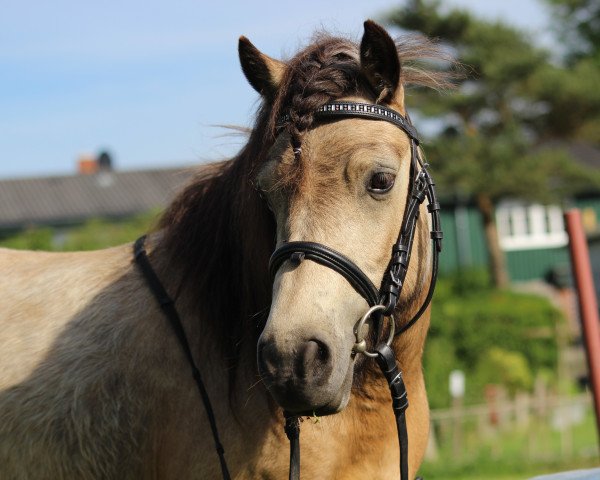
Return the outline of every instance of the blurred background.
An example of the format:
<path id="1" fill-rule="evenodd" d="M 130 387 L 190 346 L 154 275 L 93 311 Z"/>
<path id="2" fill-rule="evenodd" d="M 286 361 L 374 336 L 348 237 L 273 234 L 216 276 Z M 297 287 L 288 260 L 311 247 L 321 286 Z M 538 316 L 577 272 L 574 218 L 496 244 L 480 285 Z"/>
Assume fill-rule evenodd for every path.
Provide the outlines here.
<path id="1" fill-rule="evenodd" d="M 425 140 L 424 147 L 440 192 L 445 243 L 424 364 L 432 413 L 432 435 L 422 473 L 428 479 L 509 479 L 598 465 L 598 436 L 593 415 L 580 324 L 572 282 L 563 217 L 564 209 L 581 208 L 597 287 L 600 281 L 600 3 L 596 0 L 491 0 L 405 1 L 373 0 L 354 6 L 340 0 L 321 2 L 310 0 L 282 6 L 266 2 L 156 2 L 146 1 L 88 3 L 63 0 L 37 5 L 4 1 L 0 21 L 0 246 L 61 251 L 95 249 L 130 241 L 146 230 L 199 163 L 231 157 L 242 145 L 245 137 L 232 135 L 221 125 L 249 126 L 259 99 L 243 77 L 237 59 L 237 37 L 244 33 L 265 53 L 282 59 L 292 54 L 319 28 L 360 40 L 363 20 L 373 17 L 396 35 L 414 31 L 437 39 L 463 63 L 457 90 L 441 93 L 408 88 L 407 105 Z M 439 63 L 439 70 L 456 67 Z"/>

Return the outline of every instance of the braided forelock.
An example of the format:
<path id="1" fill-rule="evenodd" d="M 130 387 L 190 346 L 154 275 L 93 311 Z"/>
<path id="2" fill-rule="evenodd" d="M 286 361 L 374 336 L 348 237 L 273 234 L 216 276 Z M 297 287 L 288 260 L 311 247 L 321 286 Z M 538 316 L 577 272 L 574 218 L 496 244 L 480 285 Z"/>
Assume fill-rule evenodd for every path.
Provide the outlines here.
<path id="1" fill-rule="evenodd" d="M 330 101 L 346 95 L 358 93 L 361 73 L 358 46 L 344 39 L 328 37 L 318 40 L 312 45 L 295 56 L 290 62 L 288 68 L 289 73 L 282 86 L 280 98 L 274 103 L 274 110 L 283 114 L 287 114 L 289 119 L 286 128 L 289 133 L 296 158 L 300 156 L 303 133 L 312 127 L 316 110 Z"/>

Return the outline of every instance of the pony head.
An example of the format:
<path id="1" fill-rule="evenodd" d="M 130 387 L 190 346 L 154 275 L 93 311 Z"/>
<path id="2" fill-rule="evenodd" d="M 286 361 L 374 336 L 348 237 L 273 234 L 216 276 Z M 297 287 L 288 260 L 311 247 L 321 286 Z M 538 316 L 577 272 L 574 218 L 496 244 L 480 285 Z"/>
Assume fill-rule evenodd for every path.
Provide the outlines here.
<path id="1" fill-rule="evenodd" d="M 411 180 L 411 150 L 408 135 L 391 123 L 362 118 L 322 119 L 315 116 L 317 109 L 334 100 L 382 104 L 404 115 L 404 85 L 416 71 L 402 68 L 402 50 L 383 28 L 371 21 L 367 21 L 360 46 L 340 38 L 323 37 L 319 39 L 287 62 L 278 61 L 262 53 L 243 36 L 239 42 L 240 61 L 247 80 L 263 97 L 263 110 L 268 112 L 270 126 L 265 129 L 267 150 L 264 161 L 257 167 L 254 180 L 275 218 L 277 246 L 294 241 L 310 241 L 326 245 L 351 259 L 376 285 L 380 284 L 401 226 Z M 271 308 L 257 350 L 259 374 L 278 405 L 295 414 L 329 414 L 342 410 L 349 400 L 357 363 L 353 350 L 355 339 L 353 328 L 369 306 L 343 276 L 317 263 L 286 261 L 274 275 Z M 400 320 L 413 312 L 429 281 L 425 259 L 414 260 L 406 278 L 398 313 Z M 427 257 L 427 226 L 419 229 L 413 250 L 413 257 Z"/>

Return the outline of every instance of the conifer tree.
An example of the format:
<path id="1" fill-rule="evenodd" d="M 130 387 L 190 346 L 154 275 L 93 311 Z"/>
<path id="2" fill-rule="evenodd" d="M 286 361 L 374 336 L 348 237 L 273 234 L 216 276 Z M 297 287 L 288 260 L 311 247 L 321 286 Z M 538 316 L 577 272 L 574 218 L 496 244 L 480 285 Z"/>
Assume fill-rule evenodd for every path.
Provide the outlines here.
<path id="1" fill-rule="evenodd" d="M 442 10 L 438 0 L 412 0 L 406 6 L 391 13 L 388 18 L 390 23 L 406 30 L 418 32 L 438 40 L 452 50 L 464 66 L 465 74 L 455 92 L 445 93 L 411 91 L 410 107 L 423 115 L 435 117 L 441 132 L 425 142 L 425 149 L 440 189 L 473 198 L 480 212 L 490 259 L 491 276 L 496 287 L 505 287 L 509 281 L 505 257 L 500 245 L 495 220 L 495 207 L 502 199 L 517 198 L 527 201 L 560 202 L 562 198 L 588 186 L 593 176 L 573 161 L 564 150 L 543 148 L 548 141 L 557 138 L 559 131 L 568 136 L 577 122 L 569 116 L 570 107 L 561 101 L 562 95 L 575 85 L 575 78 L 569 85 L 556 85 L 556 77 L 565 74 L 567 69 L 552 63 L 552 54 L 536 45 L 535 38 L 504 23 L 481 19 L 467 11 L 458 9 Z M 595 94 L 600 100 L 600 87 Z M 454 68 L 449 64 L 440 68 Z M 569 128 L 561 126 L 566 121 Z"/>

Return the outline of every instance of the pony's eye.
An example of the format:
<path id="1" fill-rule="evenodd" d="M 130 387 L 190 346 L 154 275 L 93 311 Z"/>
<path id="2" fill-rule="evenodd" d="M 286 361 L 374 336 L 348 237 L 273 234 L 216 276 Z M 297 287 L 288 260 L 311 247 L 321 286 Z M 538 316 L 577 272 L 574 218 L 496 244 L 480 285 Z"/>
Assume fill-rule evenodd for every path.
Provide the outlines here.
<path id="1" fill-rule="evenodd" d="M 368 189 L 370 192 L 378 194 L 386 193 L 391 190 L 394 185 L 395 179 L 395 175 L 391 173 L 387 172 L 376 172 L 371 178 L 369 182 Z"/>

